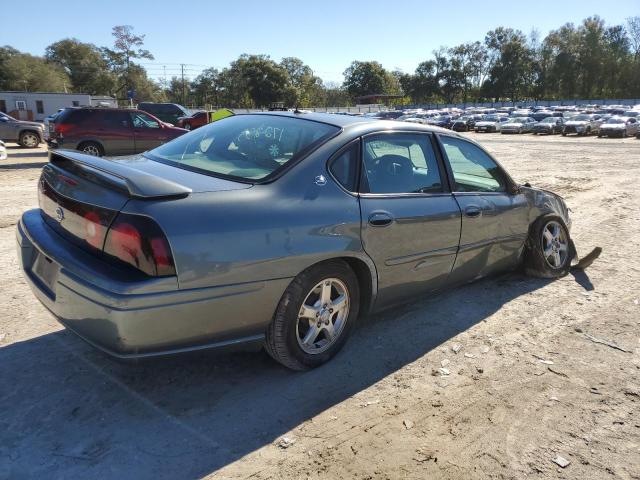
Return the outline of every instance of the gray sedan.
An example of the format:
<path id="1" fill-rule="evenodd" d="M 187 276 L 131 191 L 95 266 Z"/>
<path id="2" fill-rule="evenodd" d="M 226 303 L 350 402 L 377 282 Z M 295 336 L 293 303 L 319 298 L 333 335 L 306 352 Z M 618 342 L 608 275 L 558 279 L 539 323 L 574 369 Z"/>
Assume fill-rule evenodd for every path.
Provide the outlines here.
<path id="1" fill-rule="evenodd" d="M 64 325 L 95 346 L 117 357 L 136 358 L 240 344 L 261 344 L 278 361 L 293 369 L 306 369 L 325 363 L 342 347 L 357 321 L 371 312 L 523 264 L 529 274 L 550 278 L 567 274 L 574 252 L 567 206 L 560 197 L 550 192 L 516 184 L 498 162 L 476 143 L 445 129 L 392 121 L 307 113 L 271 113 L 234 116 L 208 125 L 131 160 L 112 161 L 68 151 L 53 151 L 39 181 L 39 208 L 25 212 L 17 228 L 18 256 L 33 293 Z"/>

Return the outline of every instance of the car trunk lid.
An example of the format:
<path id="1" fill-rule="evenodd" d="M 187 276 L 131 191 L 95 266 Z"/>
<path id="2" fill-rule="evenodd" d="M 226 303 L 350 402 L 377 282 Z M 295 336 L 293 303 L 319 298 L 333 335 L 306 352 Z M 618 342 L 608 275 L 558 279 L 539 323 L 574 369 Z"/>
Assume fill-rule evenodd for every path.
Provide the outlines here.
<path id="1" fill-rule="evenodd" d="M 178 201 L 196 192 L 234 190 L 252 187 L 251 185 L 207 176 L 158 163 L 143 157 L 138 157 L 117 161 L 94 157 L 74 152 L 58 151 L 50 153 L 49 162 L 43 169 L 39 184 L 39 203 L 43 217 L 48 225 L 61 235 L 86 250 L 102 252 L 108 231 L 116 217 L 128 201 L 133 198 L 148 201 Z"/>

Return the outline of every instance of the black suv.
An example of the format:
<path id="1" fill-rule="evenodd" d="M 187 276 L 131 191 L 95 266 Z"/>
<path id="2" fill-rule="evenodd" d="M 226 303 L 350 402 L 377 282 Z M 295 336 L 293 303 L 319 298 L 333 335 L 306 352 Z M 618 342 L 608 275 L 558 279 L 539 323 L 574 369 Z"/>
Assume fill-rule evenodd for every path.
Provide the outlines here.
<path id="1" fill-rule="evenodd" d="M 180 117 L 185 117 L 190 116 L 192 112 L 179 104 L 169 103 L 159 103 L 143 102 L 138 105 L 138 109 L 149 113 L 164 122 L 170 123 L 177 126 L 179 116 Z"/>

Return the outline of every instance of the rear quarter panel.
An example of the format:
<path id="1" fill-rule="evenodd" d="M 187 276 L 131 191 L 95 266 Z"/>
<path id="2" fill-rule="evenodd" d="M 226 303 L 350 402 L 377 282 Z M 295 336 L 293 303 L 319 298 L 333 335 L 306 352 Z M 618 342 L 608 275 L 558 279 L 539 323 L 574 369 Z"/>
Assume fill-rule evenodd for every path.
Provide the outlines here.
<path id="1" fill-rule="evenodd" d="M 334 147 L 326 146 L 314 153 L 273 183 L 254 186 L 244 190 L 192 194 L 184 199 L 157 202 L 131 201 L 125 206 L 124 211 L 148 215 L 156 219 L 167 235 L 175 258 L 180 288 L 198 288 L 288 278 L 292 278 L 311 265 L 327 259 L 344 256 L 357 257 L 366 262 L 375 276 L 373 264 L 363 251 L 360 236 L 360 211 L 358 199 L 342 190 L 327 174 L 325 164 Z M 317 185 L 314 180 L 317 175 L 324 175 L 327 180 L 325 186 Z"/>

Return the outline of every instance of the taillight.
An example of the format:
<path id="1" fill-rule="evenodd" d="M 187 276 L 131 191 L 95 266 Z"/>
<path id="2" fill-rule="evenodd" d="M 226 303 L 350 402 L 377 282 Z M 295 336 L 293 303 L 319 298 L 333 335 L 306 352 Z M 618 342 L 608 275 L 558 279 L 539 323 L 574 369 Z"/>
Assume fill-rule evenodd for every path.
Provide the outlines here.
<path id="1" fill-rule="evenodd" d="M 103 245 L 105 225 L 103 225 L 104 221 L 96 211 L 90 211 L 84 214 L 84 224 L 85 234 L 84 239 L 93 247 L 97 249 L 101 249 Z"/>
<path id="2" fill-rule="evenodd" d="M 62 137 L 67 134 L 70 129 L 72 126 L 71 124 L 59 123 L 55 123 L 55 128 L 54 130 L 57 136 Z"/>
<path id="3" fill-rule="evenodd" d="M 108 232 L 104 249 L 104 253 L 130 265 L 151 276 L 171 276 L 176 274 L 175 267 L 170 248 L 166 237 L 158 225 L 148 217 L 119 213 Z"/>

